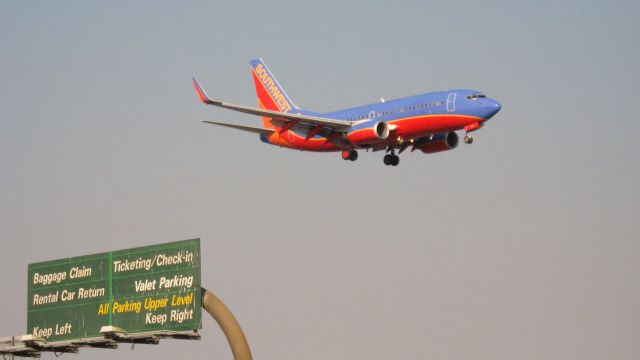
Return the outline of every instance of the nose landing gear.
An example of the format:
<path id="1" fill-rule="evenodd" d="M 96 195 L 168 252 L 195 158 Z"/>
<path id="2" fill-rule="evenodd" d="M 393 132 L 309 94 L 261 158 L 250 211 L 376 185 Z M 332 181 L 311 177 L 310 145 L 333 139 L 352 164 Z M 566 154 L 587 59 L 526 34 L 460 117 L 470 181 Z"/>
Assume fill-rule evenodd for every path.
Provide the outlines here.
<path id="1" fill-rule="evenodd" d="M 483 124 L 479 122 L 475 122 L 477 123 L 470 124 L 464 127 L 464 131 L 466 132 L 464 139 L 464 142 L 468 144 L 472 144 L 473 142 L 473 137 L 469 134 L 473 131 L 475 131 L 479 129 L 483 126 Z"/>

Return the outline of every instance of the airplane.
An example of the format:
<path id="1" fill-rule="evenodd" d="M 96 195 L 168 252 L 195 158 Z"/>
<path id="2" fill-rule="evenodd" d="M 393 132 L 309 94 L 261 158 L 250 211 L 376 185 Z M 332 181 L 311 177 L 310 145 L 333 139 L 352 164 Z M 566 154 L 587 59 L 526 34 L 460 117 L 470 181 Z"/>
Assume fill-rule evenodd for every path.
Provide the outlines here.
<path id="1" fill-rule="evenodd" d="M 301 109 L 294 104 L 261 58 L 250 62 L 259 108 L 232 104 L 210 98 L 195 77 L 192 78 L 196 93 L 202 103 L 262 117 L 262 127 L 257 127 L 217 121 L 202 120 L 202 122 L 241 130 L 258 134 L 263 142 L 282 147 L 305 151 L 326 152 L 339 151 L 344 160 L 355 161 L 358 157 L 358 150 L 385 151 L 384 164 L 394 166 L 399 164 L 399 154 L 410 148 L 412 152 L 418 150 L 428 154 L 455 149 L 459 141 L 456 131 L 465 130 L 464 143 L 472 144 L 473 138 L 470 133 L 478 130 L 501 109 L 501 104 L 478 91 L 459 89 L 428 93 L 387 101 L 381 98 L 380 102 L 332 112 L 322 113 Z"/>

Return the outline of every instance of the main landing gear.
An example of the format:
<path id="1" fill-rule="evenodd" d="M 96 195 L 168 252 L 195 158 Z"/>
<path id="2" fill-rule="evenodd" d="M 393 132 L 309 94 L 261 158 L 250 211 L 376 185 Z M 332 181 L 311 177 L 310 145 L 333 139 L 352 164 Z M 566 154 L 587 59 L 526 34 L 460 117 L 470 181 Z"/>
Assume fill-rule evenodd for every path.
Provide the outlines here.
<path id="1" fill-rule="evenodd" d="M 471 135 L 467 134 L 464 138 L 464 142 L 467 144 L 472 144 L 473 142 L 473 137 Z"/>
<path id="2" fill-rule="evenodd" d="M 398 165 L 400 161 L 399 156 L 395 154 L 395 152 L 396 146 L 392 145 L 388 145 L 386 152 L 389 153 L 385 155 L 383 159 L 383 163 L 388 166 L 390 165 L 392 166 L 396 166 Z M 406 150 L 406 147 L 403 149 L 401 149 L 400 154 L 405 148 Z"/>
<path id="3" fill-rule="evenodd" d="M 383 161 L 385 165 L 397 166 L 398 165 L 400 160 L 398 155 L 393 154 L 388 154 L 384 156 Z"/>
<path id="4" fill-rule="evenodd" d="M 349 160 L 353 161 L 357 160 L 358 156 L 358 155 L 357 151 L 352 149 L 353 150 L 343 150 L 341 154 L 341 157 L 345 160 Z"/>
<path id="5" fill-rule="evenodd" d="M 385 165 L 397 166 L 399 164 L 400 160 L 398 155 L 396 155 L 394 150 L 387 150 L 392 152 L 384 156 L 383 161 Z M 343 160 L 349 160 L 353 161 L 357 160 L 358 156 L 358 152 L 353 149 L 351 150 L 344 150 L 340 153 Z"/>
<path id="6" fill-rule="evenodd" d="M 399 156 L 395 154 L 395 148 L 392 146 L 388 146 L 387 151 L 388 152 L 390 152 L 390 154 L 386 154 L 383 159 L 383 163 L 388 166 L 390 165 L 392 166 L 396 166 L 398 165 L 400 161 Z"/>

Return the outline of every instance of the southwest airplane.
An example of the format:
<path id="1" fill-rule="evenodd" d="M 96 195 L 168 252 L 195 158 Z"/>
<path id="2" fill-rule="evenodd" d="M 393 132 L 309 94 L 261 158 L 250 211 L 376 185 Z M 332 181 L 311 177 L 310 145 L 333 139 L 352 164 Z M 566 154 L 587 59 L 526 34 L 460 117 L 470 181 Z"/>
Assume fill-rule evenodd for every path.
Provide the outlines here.
<path id="1" fill-rule="evenodd" d="M 412 152 L 417 149 L 427 154 L 454 149 L 458 143 L 457 131 L 465 130 L 464 143 L 472 143 L 473 139 L 469 133 L 477 130 L 501 109 L 500 103 L 475 90 L 452 90 L 429 93 L 376 103 L 328 113 L 321 113 L 300 109 L 293 103 L 262 60 L 257 59 L 250 62 L 259 108 L 231 104 L 210 98 L 194 77 L 193 82 L 198 97 L 202 103 L 262 117 L 263 127 L 256 127 L 213 121 L 201 121 L 210 124 L 219 125 L 259 134 L 263 142 L 296 150 L 321 152 L 340 151 L 343 159 L 354 161 L 358 158 L 358 149 L 376 151 L 385 150 L 384 165 L 398 166 L 399 154 L 410 148 Z"/>

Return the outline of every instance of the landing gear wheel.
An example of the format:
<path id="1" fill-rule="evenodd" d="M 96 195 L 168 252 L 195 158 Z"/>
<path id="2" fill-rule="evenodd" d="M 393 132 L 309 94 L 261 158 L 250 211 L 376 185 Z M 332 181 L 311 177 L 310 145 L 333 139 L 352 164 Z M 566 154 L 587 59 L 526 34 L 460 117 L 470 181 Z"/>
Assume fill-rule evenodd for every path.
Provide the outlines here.
<path id="1" fill-rule="evenodd" d="M 343 150 L 341 153 L 341 155 L 342 159 L 347 160 L 355 161 L 358 157 L 358 154 L 356 150 Z"/>
<path id="2" fill-rule="evenodd" d="M 384 156 L 383 161 L 385 165 L 397 166 L 399 163 L 399 158 L 397 155 L 393 154 L 388 154 Z"/>
<path id="3" fill-rule="evenodd" d="M 472 144 L 473 142 L 473 137 L 470 135 L 466 135 L 464 138 L 464 142 L 468 144 Z"/>

